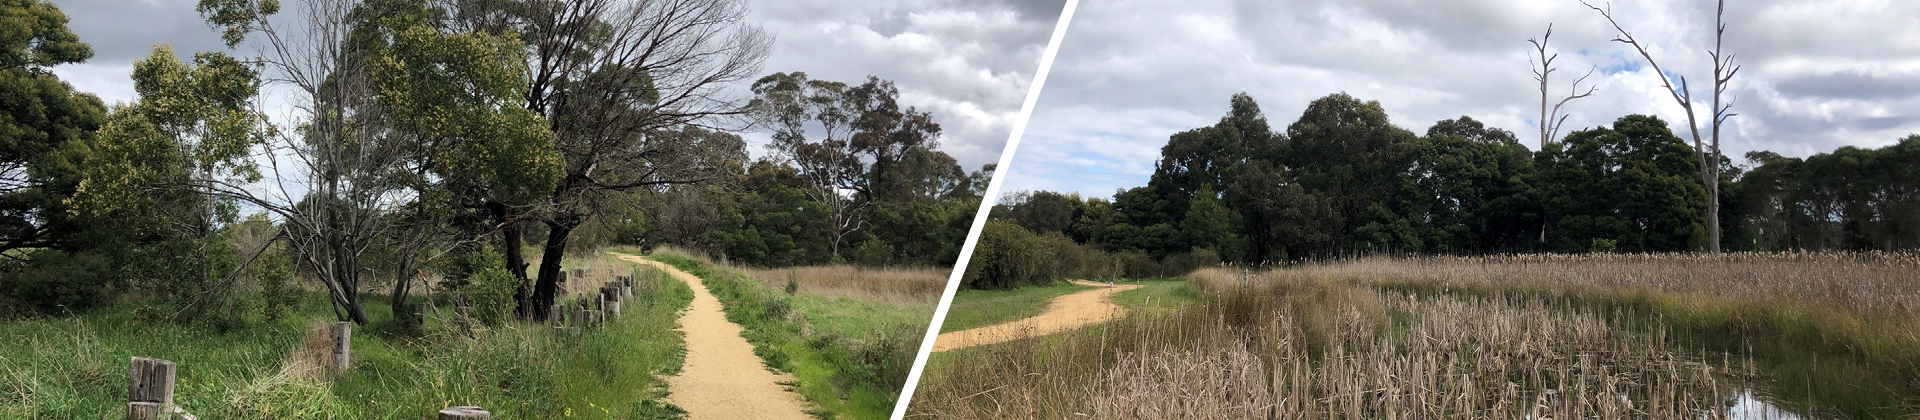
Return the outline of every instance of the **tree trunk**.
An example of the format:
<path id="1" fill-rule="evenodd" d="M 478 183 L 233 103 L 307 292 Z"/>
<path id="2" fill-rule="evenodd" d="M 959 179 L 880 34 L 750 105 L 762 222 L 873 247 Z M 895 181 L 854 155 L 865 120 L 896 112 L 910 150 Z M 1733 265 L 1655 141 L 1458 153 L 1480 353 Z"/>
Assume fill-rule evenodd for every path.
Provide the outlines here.
<path id="1" fill-rule="evenodd" d="M 524 318 L 539 319 L 535 314 L 537 306 L 531 303 L 532 292 L 526 271 L 527 265 L 522 252 L 523 234 L 519 223 L 513 220 L 512 210 L 503 203 L 489 201 L 488 206 L 496 221 L 501 224 L 502 245 L 500 251 L 503 255 L 506 268 L 517 280 L 515 295 L 516 306 L 515 315 Z"/>
<path id="2" fill-rule="evenodd" d="M 537 311 L 548 307 L 556 301 L 557 279 L 562 268 L 561 263 L 571 231 L 577 227 L 578 222 L 554 222 L 549 224 L 549 234 L 544 248 L 532 297 L 533 308 Z M 536 320 L 543 320 L 553 314 L 536 314 Z"/>
<path id="3" fill-rule="evenodd" d="M 412 277 L 406 273 L 412 271 L 404 268 L 396 275 L 394 288 L 390 297 L 390 304 L 392 308 L 392 312 L 396 318 L 408 313 L 406 306 L 407 298 L 409 294 L 409 288 Z"/>
<path id="4" fill-rule="evenodd" d="M 1716 173 L 1707 185 L 1707 194 L 1709 199 L 1708 206 L 1708 218 L 1710 234 L 1710 244 L 1709 248 L 1712 254 L 1722 254 L 1721 240 L 1720 209 L 1718 181 L 1718 174 Z"/>

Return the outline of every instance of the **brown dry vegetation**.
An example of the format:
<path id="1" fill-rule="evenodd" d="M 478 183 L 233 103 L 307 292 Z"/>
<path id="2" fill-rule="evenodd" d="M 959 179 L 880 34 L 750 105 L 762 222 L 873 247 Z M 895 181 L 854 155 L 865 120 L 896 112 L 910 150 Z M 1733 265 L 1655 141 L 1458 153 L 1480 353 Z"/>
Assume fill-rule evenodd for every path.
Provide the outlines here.
<path id="1" fill-rule="evenodd" d="M 1896 338 L 1832 331 L 1820 342 L 1886 345 L 1872 354 L 1893 357 L 1908 351 L 1913 327 L 1920 258 L 1899 254 L 1734 254 L 1721 257 L 1678 255 L 1378 259 L 1311 265 L 1257 274 L 1243 283 L 1239 270 L 1198 270 L 1188 280 L 1207 294 L 1201 304 L 1161 313 L 1143 313 L 1108 325 L 1055 336 L 935 355 L 909 411 L 912 418 L 1482 418 L 1726 418 L 1727 403 L 1753 387 L 1765 390 L 1767 372 L 1748 359 L 1695 347 L 1672 332 L 1715 325 L 1740 327 L 1733 335 L 1770 331 L 1766 337 L 1788 341 L 1785 331 L 1864 327 Z M 1905 401 L 1867 415 L 1914 410 L 1912 395 Z"/>
<path id="2" fill-rule="evenodd" d="M 903 304 L 919 304 L 938 299 L 948 278 L 949 270 L 926 268 L 871 268 L 842 265 L 769 269 L 749 269 L 743 270 L 752 277 L 776 288 L 783 288 L 790 280 L 796 284 L 799 292 L 838 298 L 842 297 Z"/>
<path id="3" fill-rule="evenodd" d="M 778 290 L 783 290 L 789 281 L 795 283 L 799 292 L 830 299 L 845 298 L 900 305 L 924 305 L 938 299 L 944 290 L 951 270 L 938 268 L 902 267 L 875 268 L 845 265 L 811 266 L 767 269 L 739 266 L 727 261 L 718 260 L 700 251 L 667 245 L 658 247 L 652 252 L 678 254 L 703 264 L 725 266 L 742 272 L 757 280 Z"/>
<path id="4" fill-rule="evenodd" d="M 1719 256 L 1687 254 L 1626 255 L 1541 255 L 1496 257 L 1374 258 L 1343 264 L 1318 265 L 1291 270 L 1305 275 L 1358 280 L 1396 290 L 1473 294 L 1520 293 L 1532 296 L 1567 297 L 1594 304 L 1632 307 L 1661 314 L 1679 328 L 1767 345 L 1814 348 L 1832 354 L 1853 357 L 1871 365 L 1920 373 L 1920 253 L 1736 253 Z"/>

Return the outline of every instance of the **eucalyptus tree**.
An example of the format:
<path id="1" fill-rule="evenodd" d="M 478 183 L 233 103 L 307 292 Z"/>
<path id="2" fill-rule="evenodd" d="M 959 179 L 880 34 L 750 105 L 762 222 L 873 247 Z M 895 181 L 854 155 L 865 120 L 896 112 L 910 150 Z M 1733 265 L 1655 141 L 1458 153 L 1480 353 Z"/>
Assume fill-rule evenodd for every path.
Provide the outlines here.
<path id="1" fill-rule="evenodd" d="M 237 182 L 208 182 L 200 186 L 207 193 L 244 202 L 275 214 L 287 227 L 282 236 L 325 286 L 342 319 L 368 322 L 358 296 L 367 254 L 395 236 L 411 237 L 417 250 L 459 242 L 420 231 L 433 226 L 418 219 L 455 197 L 452 192 L 508 201 L 549 189 L 560 160 L 546 140 L 545 120 L 517 104 L 526 69 L 519 53 L 524 45 L 502 35 L 454 31 L 440 20 L 446 10 L 426 0 L 308 0 L 301 24 L 286 32 L 270 18 L 280 6 L 273 0 L 202 0 L 199 10 L 214 24 L 225 27 L 228 44 L 237 44 L 250 34 L 259 34 L 266 44 L 256 62 L 267 70 L 267 82 L 292 88 L 296 102 L 295 130 L 253 143 L 254 158 L 265 161 L 274 174 L 264 188 Z M 415 217 L 396 216 L 411 211 Z"/>
<path id="2" fill-rule="evenodd" d="M 803 72 L 770 74 L 757 80 L 751 88 L 757 96 L 751 105 L 759 117 L 773 132 L 769 149 L 794 166 L 805 181 L 807 198 L 820 204 L 827 210 L 831 227 L 829 251 L 834 258 L 840 258 L 842 245 L 848 236 L 865 228 L 864 212 L 873 203 L 871 178 L 867 176 L 868 166 L 855 149 L 852 140 L 856 129 L 853 122 L 859 112 L 849 107 L 850 88 L 845 83 L 811 79 Z M 816 129 L 818 136 L 809 136 Z"/>
<path id="3" fill-rule="evenodd" d="M 561 155 L 557 183 L 530 207 L 489 198 L 486 205 L 502 231 L 503 251 L 510 272 L 525 277 L 522 236 L 527 223 L 542 223 L 547 230 L 536 282 L 518 294 L 522 312 L 542 319 L 556 295 L 560 265 L 573 231 L 598 215 L 609 201 L 670 186 L 714 182 L 742 167 L 739 138 L 684 130 L 688 125 L 724 130 L 743 126 L 744 102 L 731 87 L 755 75 L 770 50 L 771 36 L 746 20 L 747 10 L 744 0 L 455 0 L 454 21 L 480 31 L 511 32 L 526 43 L 519 56 L 527 65 L 528 78 L 519 88 L 520 106 L 546 118 L 550 144 Z"/>
<path id="4" fill-rule="evenodd" d="M 1580 85 L 1593 74 L 1594 68 L 1590 68 L 1589 72 L 1575 80 L 1570 86 L 1568 94 L 1562 97 L 1549 109 L 1549 81 L 1552 73 L 1559 69 L 1552 64 L 1559 54 L 1549 55 L 1547 49 L 1553 31 L 1550 23 L 1544 35 L 1537 39 L 1531 38 L 1526 41 L 1535 47 L 1535 55 L 1529 58 L 1530 63 L 1536 64 L 1538 68 L 1532 70 L 1535 80 L 1540 83 L 1541 105 L 1538 123 L 1540 132 L 1540 147 L 1542 151 L 1557 135 L 1569 114 L 1561 113 L 1562 108 L 1570 101 L 1591 96 L 1598 88 L 1590 85 L 1583 93 Z M 1538 57 L 1538 63 L 1533 62 L 1533 57 Z"/>
<path id="5" fill-rule="evenodd" d="M 1720 200 L 1720 184 L 1725 159 L 1720 149 L 1720 136 L 1723 123 L 1737 114 L 1731 112 L 1734 103 L 1730 100 L 1723 103 L 1722 99 L 1731 81 L 1741 68 L 1735 61 L 1735 55 L 1723 53 L 1722 46 L 1726 28 L 1724 18 L 1725 0 L 1717 1 L 1713 48 L 1705 53 L 1713 62 L 1710 119 L 1710 139 L 1703 140 L 1694 110 L 1694 96 L 1684 76 L 1670 76 L 1662 70 L 1644 45 L 1618 23 L 1611 12 L 1610 5 L 1604 9 L 1590 4 L 1582 0 L 1582 4 L 1597 12 L 1611 24 L 1617 35 L 1613 40 L 1634 47 L 1661 79 L 1662 86 L 1685 112 L 1699 164 L 1700 177 L 1706 195 L 1709 230 L 1708 246 L 1711 253 L 1721 253 Z"/>
<path id="6" fill-rule="evenodd" d="M 941 128 L 928 113 L 897 104 L 898 91 L 891 82 L 873 77 L 859 85 L 811 79 L 803 72 L 769 74 L 752 85 L 756 97 L 750 106 L 763 123 L 774 132 L 770 150 L 795 166 L 808 185 L 809 197 L 827 207 L 833 229 L 830 250 L 838 258 L 848 237 L 870 226 L 865 216 L 870 207 L 879 202 L 904 203 L 919 199 L 961 193 L 967 190 L 968 177 L 945 153 L 936 151 Z"/>

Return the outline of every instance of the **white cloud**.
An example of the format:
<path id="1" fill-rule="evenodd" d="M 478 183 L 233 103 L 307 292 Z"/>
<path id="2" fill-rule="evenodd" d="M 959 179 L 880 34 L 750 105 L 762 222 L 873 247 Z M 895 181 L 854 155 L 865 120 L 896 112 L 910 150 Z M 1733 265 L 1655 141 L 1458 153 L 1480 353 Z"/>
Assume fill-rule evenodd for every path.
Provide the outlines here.
<path id="1" fill-rule="evenodd" d="M 894 81 L 904 105 L 931 112 L 944 129 L 944 148 L 970 169 L 997 161 L 1064 0 L 974 1 L 953 0 L 861 1 L 812 0 L 749 0 L 750 20 L 776 35 L 774 50 L 762 68 L 766 73 L 804 71 L 816 79 L 860 83 L 870 75 Z M 132 62 L 146 55 L 155 43 L 173 43 L 179 55 L 187 57 L 198 51 L 229 51 L 194 9 L 194 0 L 147 0 L 133 4 L 116 0 L 53 0 L 70 18 L 70 26 L 98 55 L 87 63 L 58 67 L 56 73 L 80 90 L 96 93 L 108 102 L 136 100 L 129 76 Z M 289 106 L 281 94 L 265 101 L 271 116 L 283 121 Z M 755 153 L 763 152 L 764 133 L 746 133 Z M 251 54 L 254 49 L 244 44 L 236 54 Z M 734 93 L 746 96 L 747 86 L 743 83 Z M 301 9 L 290 3 L 289 13 Z"/>
<path id="2" fill-rule="evenodd" d="M 1116 0 L 1082 4 L 1008 175 L 1008 189 L 1073 190 L 1104 197 L 1118 187 L 1143 186 L 1161 147 L 1171 133 L 1214 123 L 1225 112 L 1230 94 L 1245 91 L 1258 100 L 1276 131 L 1291 123 L 1311 100 L 1340 91 L 1383 104 L 1395 124 L 1420 133 L 1435 121 L 1465 115 L 1513 132 L 1530 146 L 1538 146 L 1539 92 L 1528 65 L 1529 43 L 1553 23 L 1552 49 L 1558 52 L 1552 90 L 1561 95 L 1570 81 L 1595 68 L 1596 95 L 1569 103 L 1571 115 L 1561 133 L 1609 123 L 1624 114 L 1654 114 L 1668 121 L 1679 136 L 1688 137 L 1684 114 L 1633 48 L 1613 41 L 1613 27 L 1578 1 L 1230 0 L 1206 1 Z M 1746 151 L 1763 149 L 1800 157 L 1849 145 L 1878 147 L 1920 129 L 1920 24 L 1920 3 L 1899 1 L 1776 0 L 1729 3 L 1726 46 L 1745 66 L 1730 91 L 1738 113 L 1723 136 L 1723 148 L 1736 160 Z M 1611 5 L 1614 14 L 1670 73 L 1685 75 L 1695 84 L 1696 112 L 1705 123 L 1711 63 L 1702 52 L 1711 43 L 1712 1 L 1620 0 Z"/>

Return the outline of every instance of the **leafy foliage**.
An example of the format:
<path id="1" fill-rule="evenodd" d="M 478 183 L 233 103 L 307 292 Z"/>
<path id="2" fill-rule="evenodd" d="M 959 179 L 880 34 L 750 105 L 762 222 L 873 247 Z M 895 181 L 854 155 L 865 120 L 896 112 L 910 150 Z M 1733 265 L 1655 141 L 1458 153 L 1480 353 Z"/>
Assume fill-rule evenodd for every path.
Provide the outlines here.
<path id="1" fill-rule="evenodd" d="M 1484 254 L 1523 252 L 1669 252 L 1707 249 L 1709 216 L 1695 150 L 1655 117 L 1629 114 L 1608 125 L 1575 131 L 1540 151 L 1528 151 L 1511 133 L 1466 117 L 1437 121 L 1421 137 L 1391 124 L 1381 104 L 1337 93 L 1314 101 L 1283 133 L 1272 132 L 1253 99 L 1241 93 L 1230 100 L 1231 110 L 1216 124 L 1171 135 L 1148 185 L 1119 191 L 1110 200 L 1049 192 L 1018 192 L 1002 197 L 991 216 L 999 222 L 984 232 L 974 262 L 996 270 L 1015 253 L 1033 252 L 1026 237 L 1057 234 L 1112 258 L 1122 277 L 1147 277 L 1224 262 L 1274 264 L 1375 253 Z M 1881 149 L 1846 148 L 1800 160 L 1760 151 L 1748 156 L 1756 167 L 1746 173 L 1721 161 L 1728 226 L 1733 226 L 1727 245 L 1735 249 L 1780 250 L 1800 249 L 1899 250 L 1920 247 L 1920 179 L 1908 174 L 1920 173 L 1920 135 Z M 968 287 L 995 288 L 1036 282 L 969 281 Z M 1010 271 L 973 273 L 969 276 L 1015 279 L 1029 274 Z M 1085 259 L 1060 257 L 1064 244 L 1054 243 L 1054 260 L 1063 262 Z"/>

